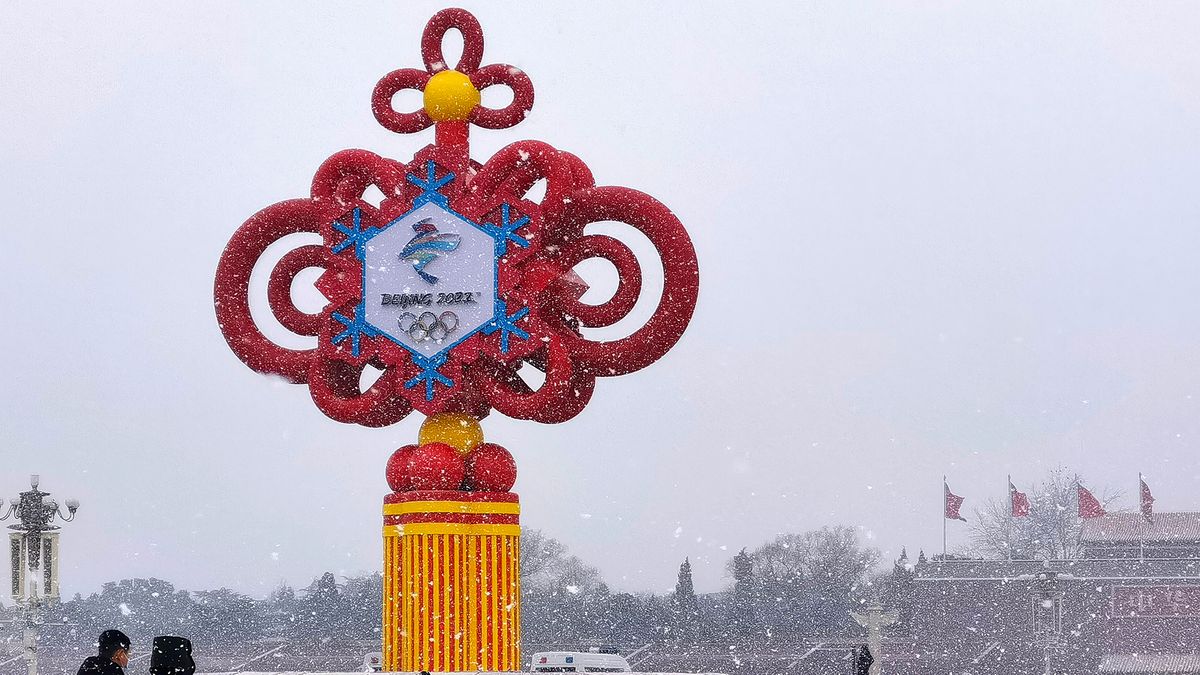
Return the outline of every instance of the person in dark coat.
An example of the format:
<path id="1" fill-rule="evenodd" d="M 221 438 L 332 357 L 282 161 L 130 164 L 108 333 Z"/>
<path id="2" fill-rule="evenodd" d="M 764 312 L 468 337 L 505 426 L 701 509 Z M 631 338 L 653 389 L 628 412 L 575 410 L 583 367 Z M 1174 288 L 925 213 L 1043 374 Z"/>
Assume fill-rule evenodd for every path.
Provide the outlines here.
<path id="1" fill-rule="evenodd" d="M 102 632 L 98 639 L 98 655 L 86 658 L 78 670 L 78 675 L 124 675 L 124 668 L 128 666 L 131 653 L 131 644 L 129 638 L 121 631 L 113 629 Z"/>
<path id="2" fill-rule="evenodd" d="M 152 675 L 194 675 L 196 668 L 192 655 L 192 646 L 189 640 L 181 637 L 169 636 L 162 636 L 154 638 L 149 671 Z"/>

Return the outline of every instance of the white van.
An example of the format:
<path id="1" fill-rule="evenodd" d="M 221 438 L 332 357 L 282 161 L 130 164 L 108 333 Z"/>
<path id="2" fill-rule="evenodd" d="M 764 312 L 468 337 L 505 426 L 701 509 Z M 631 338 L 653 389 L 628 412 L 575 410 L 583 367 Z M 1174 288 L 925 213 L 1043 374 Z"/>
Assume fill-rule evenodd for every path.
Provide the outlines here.
<path id="1" fill-rule="evenodd" d="M 608 673 L 631 672 L 630 665 L 621 655 L 615 654 L 580 652 L 542 652 L 533 655 L 530 672 L 537 673 L 562 673 L 566 672 L 591 673 Z"/>

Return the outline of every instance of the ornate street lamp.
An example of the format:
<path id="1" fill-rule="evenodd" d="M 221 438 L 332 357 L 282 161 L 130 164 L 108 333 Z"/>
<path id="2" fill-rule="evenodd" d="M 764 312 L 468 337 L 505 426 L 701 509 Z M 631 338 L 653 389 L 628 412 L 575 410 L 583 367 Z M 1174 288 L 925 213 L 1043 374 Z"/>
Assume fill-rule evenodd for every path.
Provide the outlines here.
<path id="1" fill-rule="evenodd" d="M 850 614 L 857 623 L 868 630 L 868 646 L 872 659 L 869 669 L 869 675 L 882 675 L 882 629 L 895 623 L 900 619 L 896 611 L 885 611 L 881 603 L 877 600 L 866 607 L 862 614 L 851 611 Z"/>
<path id="2" fill-rule="evenodd" d="M 59 596 L 58 525 L 53 524 L 56 519 L 66 522 L 73 521 L 80 504 L 76 499 L 65 500 L 66 514 L 58 502 L 48 498 L 50 494 L 39 490 L 39 475 L 31 475 L 31 489 L 21 493 L 6 506 L 0 499 L 0 522 L 14 517 L 17 523 L 7 526 L 13 531 L 10 535 L 11 577 L 11 596 L 21 611 L 21 617 L 13 622 L 24 624 L 25 652 L 29 675 L 37 675 L 37 653 L 40 628 L 45 624 L 42 618 L 42 609 L 49 603 L 57 601 Z"/>
<path id="3" fill-rule="evenodd" d="M 1062 601 L 1064 594 L 1060 582 L 1077 579 L 1074 575 L 1047 569 L 1036 574 L 1022 574 L 1017 579 L 1035 582 L 1031 592 L 1031 626 L 1033 634 L 1033 643 L 1043 649 L 1044 671 L 1047 675 L 1051 674 L 1051 658 L 1052 650 L 1063 645 Z"/>

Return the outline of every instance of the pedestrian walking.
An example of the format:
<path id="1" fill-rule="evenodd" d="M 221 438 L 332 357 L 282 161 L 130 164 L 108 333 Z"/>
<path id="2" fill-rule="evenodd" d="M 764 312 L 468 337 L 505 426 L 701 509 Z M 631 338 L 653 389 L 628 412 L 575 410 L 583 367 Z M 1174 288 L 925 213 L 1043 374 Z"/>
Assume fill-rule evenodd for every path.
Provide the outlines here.
<path id="1" fill-rule="evenodd" d="M 152 675 L 194 675 L 196 667 L 192 654 L 192 643 L 185 638 L 174 636 L 160 636 L 154 638 L 149 671 Z"/>
<path id="2" fill-rule="evenodd" d="M 86 658 L 78 670 L 78 675 L 124 675 L 124 668 L 128 666 L 131 653 L 131 646 L 130 639 L 122 631 L 111 629 L 101 633 L 98 639 L 98 655 Z"/>

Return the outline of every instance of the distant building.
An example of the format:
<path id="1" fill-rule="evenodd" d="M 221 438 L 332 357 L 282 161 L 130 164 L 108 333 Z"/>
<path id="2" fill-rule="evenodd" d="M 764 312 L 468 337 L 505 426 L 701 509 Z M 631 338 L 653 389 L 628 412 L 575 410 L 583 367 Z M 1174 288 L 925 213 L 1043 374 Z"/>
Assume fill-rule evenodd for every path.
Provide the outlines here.
<path id="1" fill-rule="evenodd" d="M 1082 540 L 1085 558 L 1200 558 L 1200 513 L 1162 513 L 1154 516 L 1153 523 L 1149 523 L 1140 513 L 1120 513 L 1084 520 L 1082 524 Z"/>
<path id="2" fill-rule="evenodd" d="M 891 604 L 900 612 L 901 624 L 889 633 L 884 650 L 884 673 L 900 675 L 1017 675 L 1046 673 L 1132 675 L 1200 673 L 1200 513 L 1162 513 L 1149 523 L 1139 514 L 1113 514 L 1084 521 L 1081 536 L 1083 557 L 1075 560 L 1034 561 L 927 559 L 922 555 L 918 561 L 898 560 L 892 576 Z"/>

